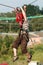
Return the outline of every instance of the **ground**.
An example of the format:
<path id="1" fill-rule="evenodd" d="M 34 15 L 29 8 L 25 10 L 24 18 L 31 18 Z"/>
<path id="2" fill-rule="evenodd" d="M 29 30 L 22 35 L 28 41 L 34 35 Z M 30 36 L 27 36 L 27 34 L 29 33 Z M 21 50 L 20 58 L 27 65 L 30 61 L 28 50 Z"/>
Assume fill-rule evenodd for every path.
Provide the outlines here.
<path id="1" fill-rule="evenodd" d="M 19 59 L 17 61 L 13 62 L 13 56 L 9 55 L 4 55 L 0 56 L 0 64 L 4 62 L 7 62 L 8 64 L 9 65 L 27 65 L 28 64 L 27 59 L 25 55 L 22 55 L 20 48 L 18 49 L 18 53 Z M 28 51 L 32 54 L 32 60 L 42 62 L 43 64 L 43 44 L 41 45 L 37 45 L 33 47 L 35 48 L 31 49 L 29 47 Z"/>

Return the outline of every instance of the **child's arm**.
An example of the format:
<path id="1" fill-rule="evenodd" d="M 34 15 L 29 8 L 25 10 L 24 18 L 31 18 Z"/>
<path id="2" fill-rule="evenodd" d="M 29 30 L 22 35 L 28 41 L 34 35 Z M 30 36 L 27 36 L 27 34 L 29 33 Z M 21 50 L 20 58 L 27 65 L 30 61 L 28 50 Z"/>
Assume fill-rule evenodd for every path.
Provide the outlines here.
<path id="1" fill-rule="evenodd" d="M 27 19 L 25 11 L 24 12 L 23 8 L 21 8 L 24 18 L 25 21 L 27 21 Z"/>

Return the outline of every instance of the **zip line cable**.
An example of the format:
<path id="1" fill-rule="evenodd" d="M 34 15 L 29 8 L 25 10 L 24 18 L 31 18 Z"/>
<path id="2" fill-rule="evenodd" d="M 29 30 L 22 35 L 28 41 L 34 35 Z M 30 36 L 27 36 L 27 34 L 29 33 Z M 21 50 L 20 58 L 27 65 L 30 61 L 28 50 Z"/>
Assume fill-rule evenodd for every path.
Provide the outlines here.
<path id="1" fill-rule="evenodd" d="M 28 4 L 32 4 L 36 2 L 37 1 L 39 0 L 35 0 L 31 2 Z"/>
<path id="2" fill-rule="evenodd" d="M 15 9 L 14 7 L 8 5 L 2 4 L 0 4 L 2 6 L 3 6 Z M 35 1 L 28 3 L 31 4 L 35 2 L 39 0 L 35 0 Z"/>
<path id="3" fill-rule="evenodd" d="M 2 6 L 3 6 L 15 9 L 14 7 L 3 4 L 0 4 Z"/>

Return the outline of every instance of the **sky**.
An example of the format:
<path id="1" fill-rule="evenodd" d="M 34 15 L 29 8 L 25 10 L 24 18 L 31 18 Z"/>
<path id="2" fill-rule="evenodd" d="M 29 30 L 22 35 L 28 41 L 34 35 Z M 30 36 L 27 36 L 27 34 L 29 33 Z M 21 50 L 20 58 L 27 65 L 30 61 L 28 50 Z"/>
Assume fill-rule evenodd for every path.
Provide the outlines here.
<path id="1" fill-rule="evenodd" d="M 28 6 L 29 3 L 35 1 L 33 0 L 0 0 L 0 4 L 3 4 L 11 6 L 17 8 L 15 7 L 20 7 L 24 5 L 25 4 L 27 4 Z M 14 9 L 6 7 L 0 5 L 0 12 L 10 12 Z M 40 8 L 41 10 L 43 6 L 43 0 L 38 0 L 34 3 L 32 4 L 36 6 L 37 4 Z"/>

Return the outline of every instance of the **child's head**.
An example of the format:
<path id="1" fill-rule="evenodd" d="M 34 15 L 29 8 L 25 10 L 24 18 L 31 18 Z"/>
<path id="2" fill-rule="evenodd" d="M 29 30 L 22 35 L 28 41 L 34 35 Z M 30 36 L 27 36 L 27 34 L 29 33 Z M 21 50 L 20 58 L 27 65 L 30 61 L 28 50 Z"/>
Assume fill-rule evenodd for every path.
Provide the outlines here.
<path id="1" fill-rule="evenodd" d="M 22 12 L 21 11 L 21 10 L 18 6 L 15 11 L 18 13 Z"/>
<path id="2" fill-rule="evenodd" d="M 27 5 L 24 5 L 23 8 L 26 13 L 27 7 Z"/>

